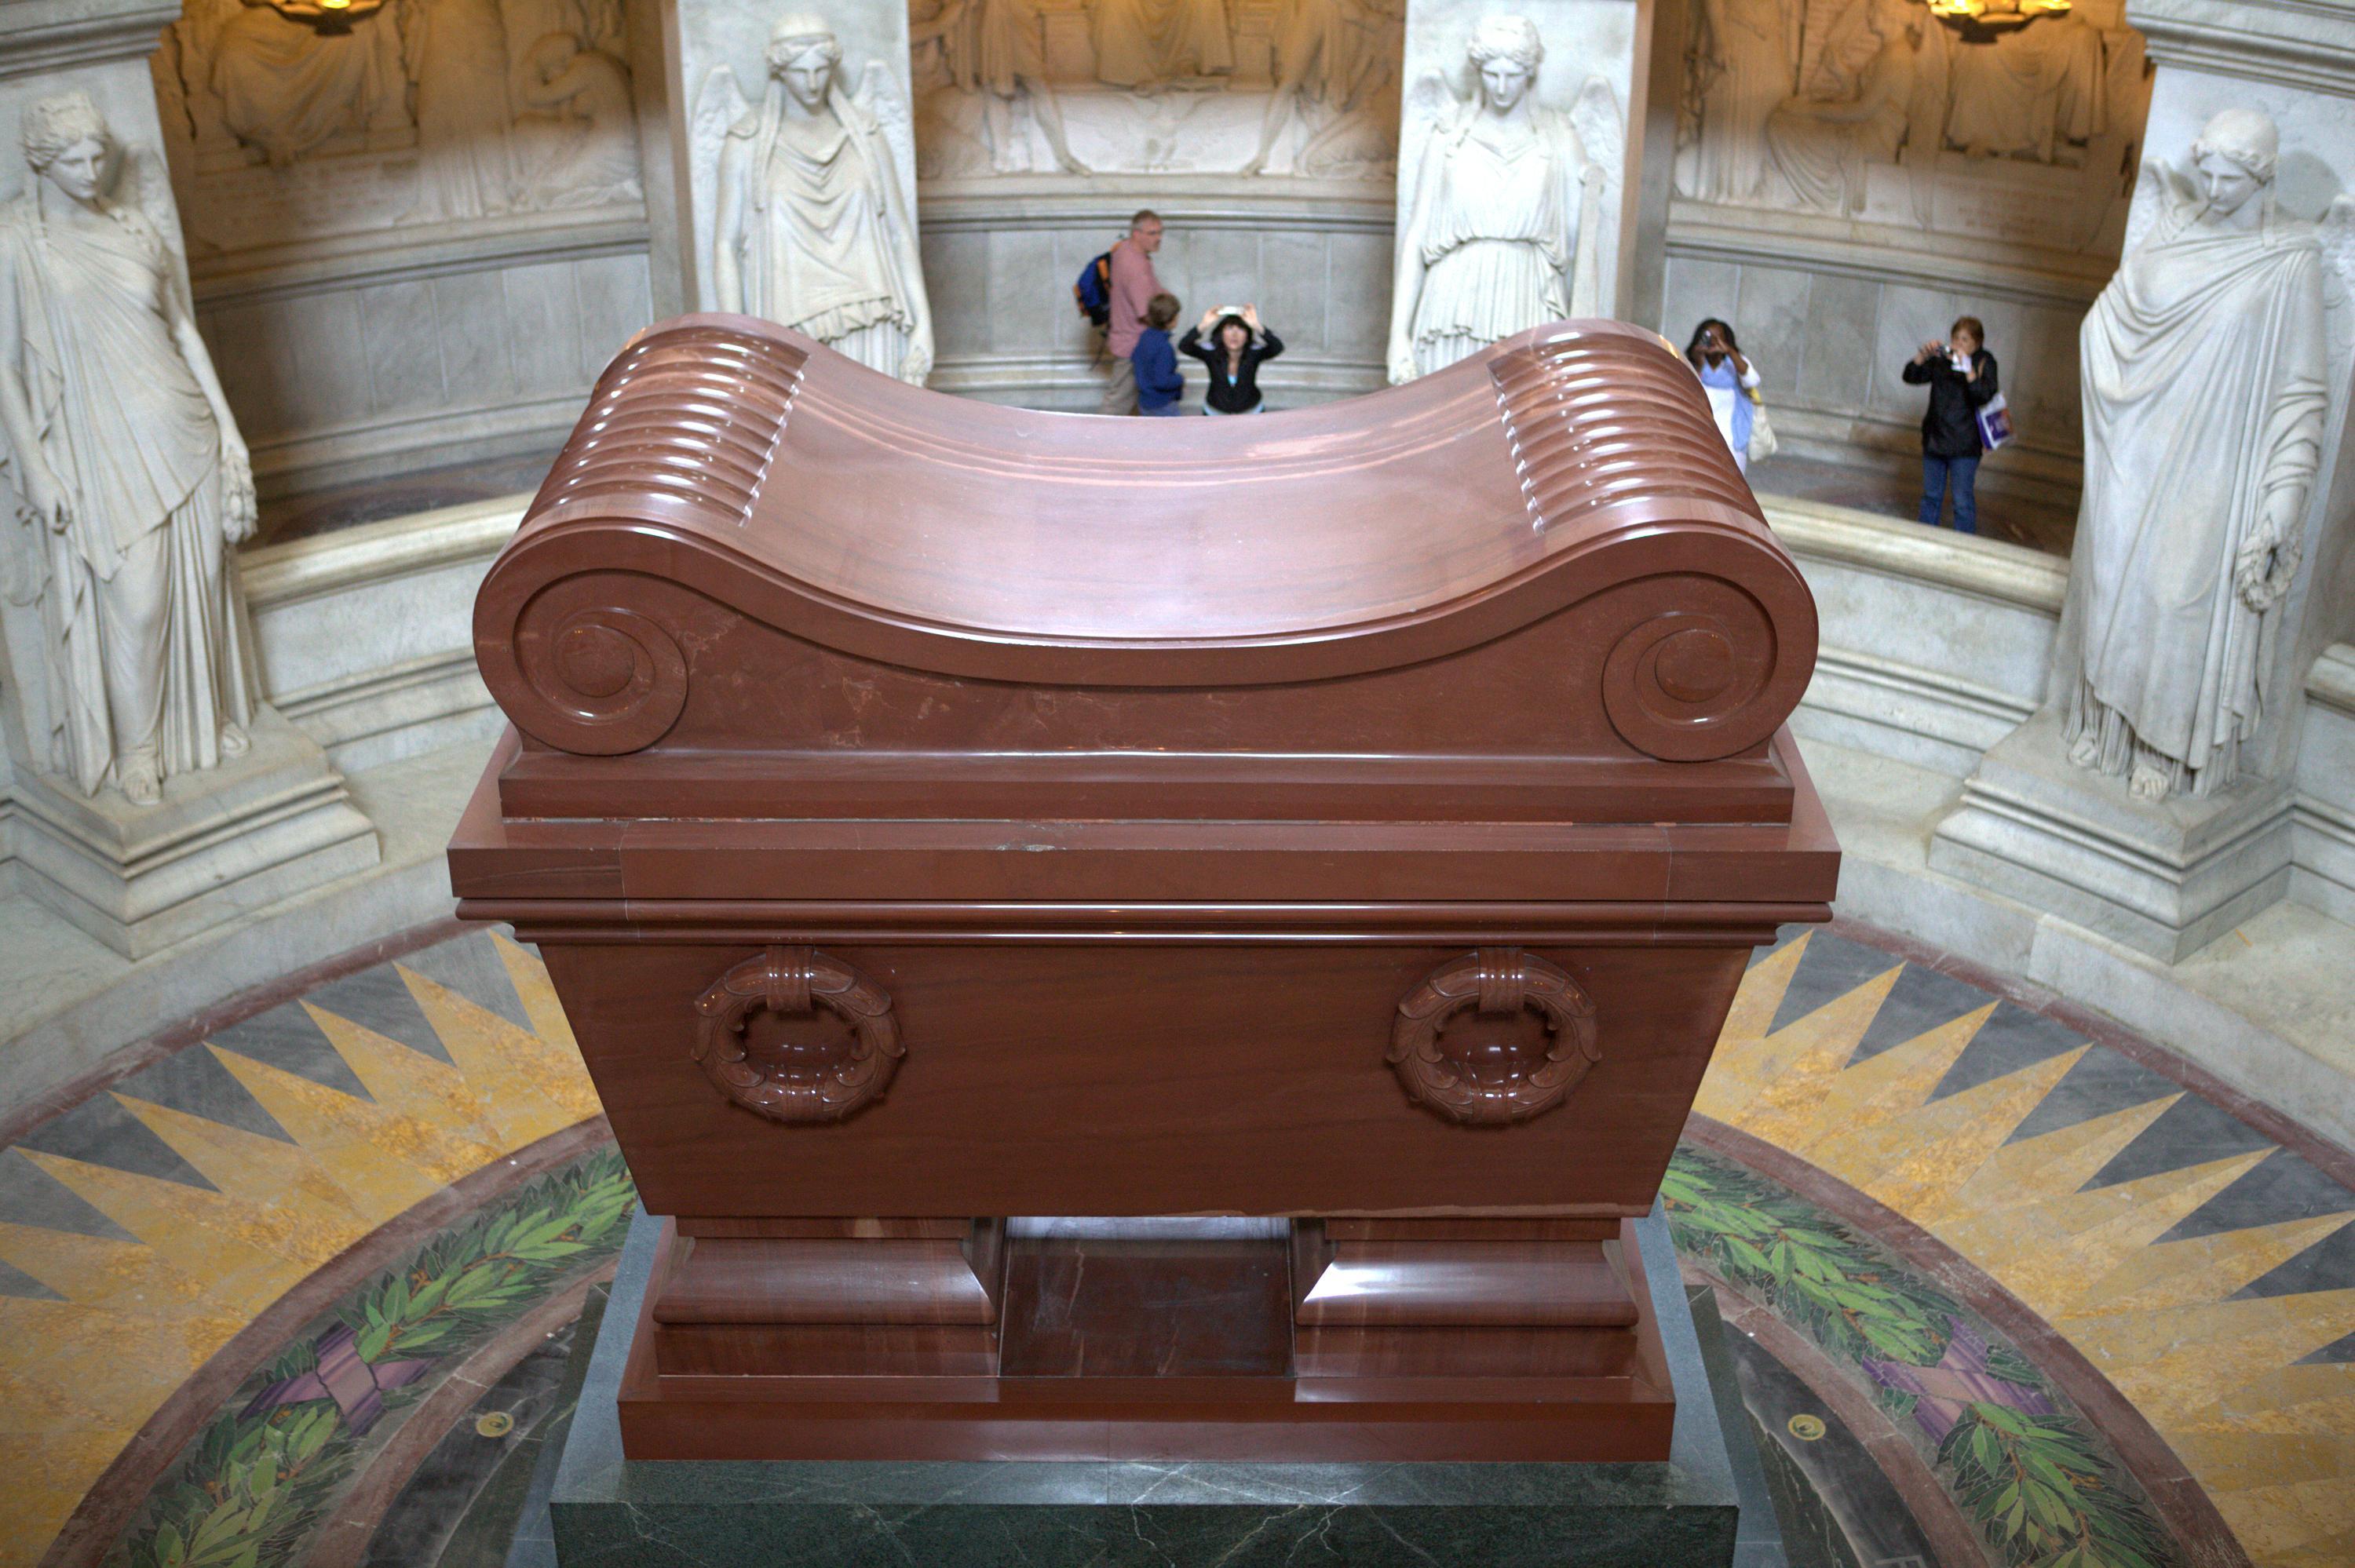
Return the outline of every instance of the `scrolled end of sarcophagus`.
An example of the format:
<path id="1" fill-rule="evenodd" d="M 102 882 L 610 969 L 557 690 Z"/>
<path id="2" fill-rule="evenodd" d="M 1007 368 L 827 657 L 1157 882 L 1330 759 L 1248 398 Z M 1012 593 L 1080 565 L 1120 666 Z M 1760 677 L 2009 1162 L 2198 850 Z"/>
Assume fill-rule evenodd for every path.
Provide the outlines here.
<path id="1" fill-rule="evenodd" d="M 1734 757 L 1764 746 L 1799 700 L 1816 654 L 1814 603 L 1723 446 L 1690 371 L 1655 334 L 1602 321 L 1532 330 L 1419 382 L 1362 397 L 1244 420 L 1142 421 L 1012 409 L 910 388 L 784 329 L 748 318 L 700 314 L 650 327 L 618 355 L 476 603 L 478 660 L 496 699 L 533 744 L 579 757 L 763 744 L 743 705 L 767 705 L 783 723 L 765 741 L 788 747 L 936 744 L 908 714 L 932 694 L 944 736 L 996 688 L 1097 694 L 1074 707 L 1185 707 L 1180 694 L 1268 692 L 1343 679 L 1389 683 L 1396 736 L 1357 735 L 1353 744 L 1418 749 L 1417 734 L 1465 747 L 1694 762 Z M 787 668 L 825 689 L 874 692 L 879 727 L 759 688 Z M 1543 671 L 1551 689 L 1496 701 L 1490 649 L 1505 642 Z M 1453 662 L 1465 683 L 1436 711 L 1423 670 Z"/>

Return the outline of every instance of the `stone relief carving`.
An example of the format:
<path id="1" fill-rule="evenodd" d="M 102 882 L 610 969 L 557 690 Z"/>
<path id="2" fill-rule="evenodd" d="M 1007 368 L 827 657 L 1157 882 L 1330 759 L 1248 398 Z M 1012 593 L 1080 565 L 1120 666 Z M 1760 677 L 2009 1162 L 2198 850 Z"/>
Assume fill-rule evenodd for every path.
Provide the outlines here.
<path id="1" fill-rule="evenodd" d="M 1090 9 L 1097 79 L 1110 86 L 1135 88 L 1232 72 L 1236 58 L 1223 0 L 1094 0 Z"/>
<path id="2" fill-rule="evenodd" d="M 1356 181 L 1388 181 L 1396 168 L 1400 63 L 1403 49 L 1405 0 L 911 0 L 920 175 L 928 181 L 1026 173 L 1056 165 L 1068 172 L 1236 174 Z"/>
<path id="3" fill-rule="evenodd" d="M 732 69 L 715 68 L 698 98 L 692 143 L 700 164 L 715 168 L 714 289 L 720 309 L 762 316 L 794 328 L 878 370 L 920 386 L 930 373 L 934 344 L 911 202 L 900 187 L 901 155 L 912 132 L 909 110 L 899 100 L 882 61 L 868 61 L 855 92 L 844 87 L 840 43 L 822 19 L 795 14 L 776 24 L 765 53 L 766 77 L 757 104 L 745 100 Z"/>
<path id="4" fill-rule="evenodd" d="M 250 460 L 194 323 L 152 152 L 118 148 L 87 93 L 41 99 L 24 111 L 20 135 L 32 188 L 0 212 L 0 432 L 16 527 L 4 553 L 8 642 L 35 760 L 91 795 L 111 783 L 136 806 L 157 803 L 164 778 L 205 769 L 248 750 L 255 686 L 229 546 L 251 535 L 256 507 Z"/>
<path id="5" fill-rule="evenodd" d="M 1865 168 L 1870 164 L 1895 165 L 1913 127 L 1936 125 L 1940 61 L 1923 58 L 1930 21 L 1926 14 L 1891 6 L 1886 11 L 1891 26 L 1847 95 L 1832 98 L 1793 97 L 1772 110 L 1764 125 L 1770 159 L 1743 199 L 1762 199 L 1769 195 L 1768 178 L 1779 175 L 1799 206 L 1819 212 L 1846 215 L 1860 209 L 1866 192 Z"/>
<path id="6" fill-rule="evenodd" d="M 1905 228 L 1978 235 L 2078 251 L 2115 245 L 2149 93 L 2141 38 L 2126 26 L 2116 1 L 1978 0 L 1969 12 L 1917 0 L 1706 0 L 1689 64 L 1677 173 L 1678 194 L 1692 200 L 1812 212 Z"/>
<path id="7" fill-rule="evenodd" d="M 1945 130 L 1946 143 L 1975 157 L 2019 156 L 2045 164 L 2081 163 L 2091 141 L 2106 127 L 2109 108 L 2104 90 L 2104 46 L 2100 35 L 2076 12 L 2049 10 L 2037 18 L 2041 25 L 1998 31 L 1982 44 L 1957 46 L 1952 55 L 1951 106 Z M 2019 0 L 1994 0 L 1984 14 L 1986 20 L 2021 14 Z"/>
<path id="8" fill-rule="evenodd" d="M 1090 170 L 1071 154 L 1054 84 L 1048 70 L 1039 18 L 1034 0 L 943 0 L 933 16 L 911 19 L 911 53 L 932 48 L 934 71 L 916 73 L 927 89 L 978 98 L 983 112 L 981 146 L 992 174 L 1028 171 L 1028 143 L 1017 133 L 1016 109 L 1026 107 L 1049 144 L 1057 164 L 1068 173 L 1085 174 Z"/>
<path id="9" fill-rule="evenodd" d="M 1568 110 L 1540 104 L 1535 88 L 1544 47 L 1535 26 L 1523 17 L 1491 17 L 1476 25 L 1467 46 L 1468 95 L 1434 72 L 1417 84 L 1408 101 L 1401 153 L 1397 263 L 1388 360 L 1391 380 L 1400 383 L 1444 367 L 1517 332 L 1556 319 L 1609 313 L 1602 287 L 1603 259 L 1614 242 L 1625 124 L 1615 93 L 1601 78 L 1589 78 Z"/>
<path id="10" fill-rule="evenodd" d="M 507 98 L 507 56 L 504 26 L 496 0 L 400 0 L 404 47 L 413 82 L 420 187 L 414 217 L 424 221 L 473 218 L 506 211 L 518 192 L 508 130 L 515 111 Z"/>
<path id="11" fill-rule="evenodd" d="M 1693 91 L 1700 103 L 1698 132 L 1686 180 L 1687 194 L 1712 201 L 1751 201 L 1764 196 L 1770 164 L 1765 134 L 1770 115 L 1792 95 L 1796 15 L 1780 0 L 1701 0 L 1699 37 L 1692 53 Z"/>
<path id="12" fill-rule="evenodd" d="M 2126 778 L 2135 798 L 2207 797 L 2235 783 L 2244 749 L 2282 715 L 2274 667 L 2306 546 L 2309 502 L 2324 453 L 2334 387 L 2343 391 L 2355 343 L 2355 197 L 2339 196 L 2318 225 L 2277 211 L 2273 194 L 2279 131 L 2262 111 L 2236 108 L 2211 118 L 2191 150 L 2188 174 L 2150 165 L 2137 196 L 2144 230 L 2085 320 L 2080 337 L 2086 448 L 2085 483 L 2052 690 L 2064 707 L 2064 736 L 2076 765 Z"/>
<path id="13" fill-rule="evenodd" d="M 1275 40 L 1275 80 L 1263 121 L 1259 144 L 1242 174 L 1263 174 L 1280 137 L 1296 115 L 1307 126 L 1307 139 L 1294 157 L 1295 171 L 1314 176 L 1372 176 L 1396 167 L 1398 52 L 1402 39 L 1403 5 L 1376 0 L 1296 0 L 1290 19 Z"/>
<path id="14" fill-rule="evenodd" d="M 356 0 L 343 11 L 323 11 L 307 0 L 191 0 L 186 15 L 168 30 L 153 62 L 176 185 L 191 243 L 201 254 L 256 249 L 406 225 L 473 220 L 529 211 L 639 205 L 643 200 L 622 14 L 614 0 Z"/>
<path id="15" fill-rule="evenodd" d="M 398 21 L 377 5 L 336 31 L 285 15 L 264 0 L 217 0 L 193 8 L 174 31 L 187 39 L 204 38 L 212 69 L 186 84 L 189 102 L 202 106 L 208 130 L 257 150 L 270 164 L 288 164 L 338 136 L 396 135 L 410 129 Z"/>
<path id="16" fill-rule="evenodd" d="M 516 98 L 521 111 L 516 127 L 521 186 L 527 206 L 550 208 L 591 207 L 635 201 L 641 197 L 634 111 L 627 67 L 604 50 L 585 46 L 570 32 L 554 31 L 542 35 L 527 54 Z"/>

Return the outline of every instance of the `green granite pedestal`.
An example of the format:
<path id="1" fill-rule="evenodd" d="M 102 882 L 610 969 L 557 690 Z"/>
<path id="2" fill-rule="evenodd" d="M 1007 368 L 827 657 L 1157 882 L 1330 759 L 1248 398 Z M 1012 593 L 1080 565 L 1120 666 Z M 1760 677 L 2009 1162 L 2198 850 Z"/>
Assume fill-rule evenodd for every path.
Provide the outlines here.
<path id="1" fill-rule="evenodd" d="M 1781 1541 L 1712 1305 L 1681 1287 L 1666 1224 L 1657 1213 L 1639 1225 L 1640 1249 L 1678 1401 L 1671 1459 L 1657 1464 L 1353 1464 L 645 1462 L 623 1459 L 614 1402 L 651 1268 L 657 1225 L 641 1213 L 626 1245 L 549 1499 L 556 1560 L 564 1568 L 650 1564 L 789 1564 L 795 1568 L 1200 1568 L 1462 1566 L 1477 1568 L 1783 1568 Z"/>

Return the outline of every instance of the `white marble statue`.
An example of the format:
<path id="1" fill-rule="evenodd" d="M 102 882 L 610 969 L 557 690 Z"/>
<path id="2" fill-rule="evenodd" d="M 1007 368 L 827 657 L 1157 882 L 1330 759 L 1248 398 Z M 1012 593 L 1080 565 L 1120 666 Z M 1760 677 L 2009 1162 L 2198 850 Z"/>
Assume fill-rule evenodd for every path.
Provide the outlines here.
<path id="1" fill-rule="evenodd" d="M 112 782 L 136 806 L 157 803 L 164 778 L 208 768 L 246 751 L 255 689 L 229 547 L 252 533 L 256 507 L 250 461 L 190 312 L 167 213 L 152 217 L 144 164 L 110 180 L 118 152 L 92 100 L 80 91 L 36 101 L 22 112 L 22 142 L 32 188 L 0 214 L 0 436 L 19 526 L 5 555 L 19 699 L 39 762 L 91 794 Z M 27 647 L 37 645 L 44 670 L 27 670 Z"/>
<path id="2" fill-rule="evenodd" d="M 1483 19 L 1473 30 L 1466 54 L 1475 83 L 1468 98 L 1460 96 L 1435 72 L 1418 83 L 1408 102 L 1401 146 L 1397 264 L 1388 357 L 1389 377 L 1396 384 L 1443 368 L 1519 331 L 1563 317 L 1609 313 L 1601 281 L 1625 133 L 1618 105 L 1609 83 L 1591 77 L 1567 112 L 1540 104 L 1535 90 L 1544 45 L 1526 17 Z"/>
<path id="3" fill-rule="evenodd" d="M 2107 111 L 2103 41 L 2100 33 L 2078 15 L 2046 16 L 1987 42 L 1954 50 L 1951 111 L 1946 128 L 1946 141 L 1974 156 L 2019 155 L 2048 164 L 2079 157 L 2083 144 L 2106 127 Z"/>
<path id="4" fill-rule="evenodd" d="M 1708 201 L 1745 202 L 1763 197 L 1769 171 L 1766 140 L 1768 117 L 1791 96 L 1793 88 L 1791 23 L 1795 16 L 1782 0 L 1703 0 L 1691 66 L 1700 110 L 1698 134 L 1681 188 L 1686 195 Z"/>
<path id="5" fill-rule="evenodd" d="M 902 158 L 912 164 L 911 120 L 880 61 L 870 61 L 856 94 L 843 88 L 840 45 L 830 26 L 813 16 L 790 15 L 773 27 L 765 53 L 767 77 L 758 105 L 745 104 L 732 70 L 719 67 L 708 78 L 697 111 L 698 147 L 717 143 L 713 284 L 720 309 L 762 316 L 803 332 L 869 366 L 920 386 L 929 374 L 934 354 L 931 314 L 920 263 L 913 208 L 901 187 Z"/>
<path id="6" fill-rule="evenodd" d="M 2211 119 L 2192 150 L 2190 181 L 2152 164 L 2136 205 L 2157 208 L 2080 331 L 2086 476 L 2054 679 L 2073 763 L 2127 779 L 2134 797 L 2208 796 L 2234 783 L 2242 752 L 2280 705 L 2270 674 L 2284 608 L 2304 553 L 2306 517 L 2324 440 L 2329 376 L 2347 363 L 2345 313 L 2325 306 L 2333 257 L 2343 280 L 2355 252 L 2355 198 L 2339 197 L 2320 227 L 2278 213 L 2272 199 L 2279 132 L 2264 112 L 2234 108 Z"/>

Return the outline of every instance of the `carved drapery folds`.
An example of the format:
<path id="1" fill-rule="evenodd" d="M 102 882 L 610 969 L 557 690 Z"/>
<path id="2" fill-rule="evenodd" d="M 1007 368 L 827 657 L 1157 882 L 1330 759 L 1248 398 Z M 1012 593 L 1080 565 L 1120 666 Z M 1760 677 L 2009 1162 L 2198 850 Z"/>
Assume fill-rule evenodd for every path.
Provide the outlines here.
<path id="1" fill-rule="evenodd" d="M 1528 1120 L 1561 1104 L 1600 1057 L 1594 1003 L 1571 975 L 1548 960 L 1518 948 L 1485 948 L 1435 969 L 1399 1001 L 1388 1058 L 1412 1102 L 1447 1120 L 1474 1125 L 1502 1125 Z M 1467 1012 L 1490 1021 L 1532 1012 L 1543 1023 L 1543 1045 L 1539 1051 L 1485 1037 L 1477 1043 L 1450 1044 L 1449 1027 Z"/>
<path id="2" fill-rule="evenodd" d="M 91 794 L 112 783 L 136 806 L 157 804 L 165 778 L 214 767 L 248 750 L 256 690 L 243 609 L 227 552 L 254 529 L 255 494 L 248 453 L 196 329 L 153 150 L 117 147 L 93 101 L 79 90 L 27 105 L 21 130 L 32 189 L 0 214 L 0 449 L 18 524 L 0 565 L 6 589 L 8 641 L 36 761 Z"/>
<path id="3" fill-rule="evenodd" d="M 1625 130 L 1617 95 L 1601 77 L 1588 78 L 1567 106 L 1542 101 L 1539 77 L 1547 48 L 1536 26 L 1523 16 L 1490 16 L 1476 24 L 1467 40 L 1460 82 L 1432 72 L 1409 91 L 1401 142 L 1396 272 L 1389 337 L 1388 375 L 1395 384 L 1430 374 L 1515 334 L 1553 320 L 1609 313 L 1609 261 L 1615 249 Z"/>
<path id="4" fill-rule="evenodd" d="M 2355 324 L 2355 198 L 2339 196 L 2318 225 L 2276 210 L 2272 189 L 2280 152 L 2278 129 L 2262 111 L 2232 109 L 2209 121 L 2181 172 L 2153 164 L 2137 196 L 2137 239 L 2086 319 L 2080 338 L 2088 465 L 2052 686 L 2075 764 L 2126 779 L 2134 797 L 2210 796 L 2235 783 L 2247 753 L 2281 725 L 2279 649 L 2296 642 L 2293 588 L 2307 554 L 2313 486 L 2323 461 L 2333 396 L 2345 387 Z"/>
<path id="5" fill-rule="evenodd" d="M 805 946 L 772 946 L 760 957 L 737 964 L 698 998 L 695 1055 L 714 1085 L 733 1102 L 770 1120 L 790 1125 L 838 1122 L 882 1097 L 905 1051 L 888 992 L 851 965 Z M 851 1033 L 844 1043 L 806 1047 L 784 1046 L 755 1062 L 746 1031 L 754 1014 L 764 1012 L 786 1019 L 806 1018 L 821 1010 L 837 1016 Z"/>
<path id="6" fill-rule="evenodd" d="M 690 142 L 701 187 L 713 190 L 712 293 L 721 309 L 766 318 L 805 334 L 878 371 L 922 386 L 934 358 L 932 323 L 918 247 L 914 203 L 902 171 L 912 164 L 911 110 L 883 61 L 869 58 L 861 69 L 846 66 L 841 40 L 823 19 L 796 12 L 775 23 L 763 52 L 762 86 L 747 99 L 732 68 L 716 67 L 699 89 Z"/>

